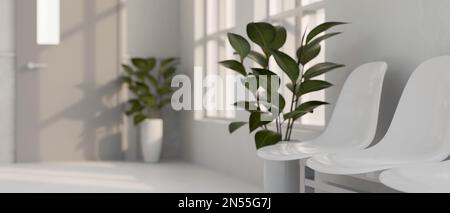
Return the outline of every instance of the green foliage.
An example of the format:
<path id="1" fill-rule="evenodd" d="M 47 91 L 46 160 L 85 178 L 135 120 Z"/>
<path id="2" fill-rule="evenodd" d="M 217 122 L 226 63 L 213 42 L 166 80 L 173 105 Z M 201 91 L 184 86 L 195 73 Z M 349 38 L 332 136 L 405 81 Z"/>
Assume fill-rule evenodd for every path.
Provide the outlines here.
<path id="1" fill-rule="evenodd" d="M 234 71 L 235 71 L 240 74 L 244 76 L 248 75 L 247 74 L 245 70 L 245 69 L 244 65 L 240 62 L 235 60 L 226 60 L 228 61 L 224 61 L 220 62 L 221 65 Z"/>
<path id="2" fill-rule="evenodd" d="M 320 63 L 315 65 L 309 69 L 305 72 L 304 77 L 307 80 L 309 80 L 313 78 L 324 74 L 330 71 L 340 68 L 344 67 L 344 65 L 327 62 L 323 63 Z"/>
<path id="3" fill-rule="evenodd" d="M 282 136 L 280 133 L 268 130 L 264 130 L 260 131 L 255 134 L 255 138 L 256 148 L 259 149 L 264 147 L 267 146 L 275 145 L 276 144 L 282 140 Z"/>
<path id="4" fill-rule="evenodd" d="M 266 57 L 260 53 L 259 53 L 255 51 L 250 51 L 249 55 L 248 56 L 249 58 L 260 65 L 262 66 L 260 67 L 267 67 L 269 62 L 268 61 Z"/>
<path id="5" fill-rule="evenodd" d="M 170 103 L 173 91 L 171 87 L 171 82 L 177 70 L 178 60 L 177 58 L 169 58 L 161 60 L 157 60 L 156 58 L 131 58 L 131 65 L 122 65 L 124 72 L 122 78 L 123 82 L 127 84 L 133 98 L 128 101 L 129 109 L 125 114 L 132 117 L 135 125 L 137 125 L 149 118 L 156 118 L 160 117 L 160 110 Z"/>
<path id="6" fill-rule="evenodd" d="M 230 124 L 229 127 L 229 132 L 232 133 L 233 133 L 248 123 L 244 122 L 234 122 Z"/>
<path id="7" fill-rule="evenodd" d="M 240 56 L 242 62 L 250 53 L 251 49 L 250 44 L 246 39 L 239 35 L 230 33 L 228 34 L 228 38 L 232 47 L 235 49 Z"/>
<path id="8" fill-rule="evenodd" d="M 275 37 L 273 41 L 271 43 L 271 49 L 275 50 L 279 50 L 285 43 L 287 39 L 287 31 L 284 27 L 278 26 L 275 27 L 276 32 L 275 33 Z"/>
<path id="9" fill-rule="evenodd" d="M 326 33 L 332 28 L 347 23 L 337 22 L 326 22 L 314 28 L 308 33 L 304 33 L 296 54 L 297 60 L 282 51 L 282 47 L 286 44 L 287 33 L 286 28 L 268 23 L 259 22 L 247 24 L 247 38 L 263 51 L 252 50 L 250 42 L 243 36 L 230 33 L 228 39 L 236 54 L 240 56 L 240 60 L 228 60 L 220 62 L 221 65 L 236 72 L 241 75 L 244 86 L 256 97 L 256 101 L 242 101 L 235 103 L 236 107 L 244 109 L 250 113 L 248 122 L 234 122 L 229 125 L 229 132 L 233 133 L 244 126 L 248 124 L 250 133 L 256 131 L 255 142 L 258 149 L 275 144 L 283 140 L 291 141 L 293 125 L 295 121 L 310 113 L 314 113 L 317 108 L 329 104 L 321 101 L 314 101 L 302 102 L 302 96 L 332 87 L 331 83 L 314 78 L 345 66 L 343 65 L 329 62 L 325 62 L 311 65 L 311 61 L 318 57 L 322 50 L 321 42 L 341 34 L 340 32 Z M 291 107 L 285 111 L 286 105 L 286 98 L 279 94 L 278 89 L 267 83 L 274 79 L 281 81 L 282 77 L 269 69 L 269 63 L 272 57 L 278 66 L 289 79 L 286 86 L 292 93 L 290 99 Z M 244 65 L 245 59 L 249 59 L 261 67 L 249 68 L 249 73 Z M 279 103 L 272 103 L 271 97 L 279 96 Z M 248 82 L 255 82 L 257 88 L 251 88 Z M 272 122 L 276 127 L 276 131 L 269 130 Z M 267 78 L 259 78 L 264 75 Z M 279 109 L 274 111 L 271 109 Z"/>
<path id="10" fill-rule="evenodd" d="M 341 25 L 347 24 L 348 23 L 340 22 L 327 22 L 320 25 L 315 28 L 308 34 L 306 42 L 308 43 L 317 36 L 322 33 L 336 26 Z"/>
<path id="11" fill-rule="evenodd" d="M 251 23 L 247 25 L 247 32 L 248 36 L 252 41 L 260 46 L 264 51 L 267 54 L 272 46 L 272 42 L 276 39 L 277 32 L 276 28 L 272 25 L 268 23 Z"/>
<path id="12" fill-rule="evenodd" d="M 280 51 L 274 51 L 273 54 L 278 65 L 287 75 L 289 77 L 292 82 L 296 82 L 298 80 L 300 73 L 300 69 L 296 61 L 293 59 L 288 55 Z"/>
<path id="13" fill-rule="evenodd" d="M 249 118 L 250 133 L 258 129 L 259 128 L 271 123 L 273 121 L 263 121 L 262 119 L 263 113 L 261 112 L 252 112 Z"/>

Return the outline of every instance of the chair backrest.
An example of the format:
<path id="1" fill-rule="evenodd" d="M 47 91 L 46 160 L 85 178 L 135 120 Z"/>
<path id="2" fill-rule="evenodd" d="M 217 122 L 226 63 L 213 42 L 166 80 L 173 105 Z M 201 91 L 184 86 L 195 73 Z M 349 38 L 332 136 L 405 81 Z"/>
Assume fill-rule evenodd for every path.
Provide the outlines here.
<path id="1" fill-rule="evenodd" d="M 373 62 L 358 67 L 349 77 L 345 83 L 328 126 L 322 135 L 314 141 L 320 144 L 325 144 L 329 146 L 334 146 L 342 148 L 348 148 L 361 149 L 365 148 L 371 144 L 376 134 L 381 96 L 384 80 L 387 69 L 387 64 L 383 62 Z"/>
<path id="2" fill-rule="evenodd" d="M 390 128 L 384 139 L 379 144 L 373 147 L 387 153 L 402 153 L 412 157 L 428 155 L 437 161 L 444 160 L 450 153 L 450 56 L 442 56 L 427 61 L 420 65 L 413 74 L 408 82 L 400 101 L 395 115 Z"/>

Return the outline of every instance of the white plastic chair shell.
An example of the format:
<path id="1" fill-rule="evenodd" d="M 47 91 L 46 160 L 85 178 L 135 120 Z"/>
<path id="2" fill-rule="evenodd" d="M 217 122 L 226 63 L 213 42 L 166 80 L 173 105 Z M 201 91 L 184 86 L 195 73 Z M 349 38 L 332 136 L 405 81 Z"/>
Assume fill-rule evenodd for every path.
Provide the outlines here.
<path id="1" fill-rule="evenodd" d="M 307 161 L 307 165 L 318 172 L 342 175 L 348 175 L 368 173 L 407 165 L 408 164 L 416 164 L 430 162 L 438 162 L 446 159 L 450 152 L 450 56 L 441 56 L 427 61 L 418 67 L 411 77 L 405 89 L 394 117 L 391 126 L 383 140 L 373 147 L 362 151 L 352 151 L 336 154 L 324 154 L 315 156 Z"/>
<path id="2" fill-rule="evenodd" d="M 393 169 L 381 173 L 380 177 L 380 181 L 387 186 L 394 189 L 402 192 L 411 193 L 450 193 L 450 161 L 440 163 L 436 163 L 419 165 L 406 167 Z"/>
<path id="3" fill-rule="evenodd" d="M 276 145 L 263 148 L 258 151 L 258 156 L 266 160 L 277 161 L 288 161 L 309 158 L 316 154 L 338 152 L 346 150 L 363 149 L 370 145 L 374 138 L 377 127 L 380 102 L 384 79 L 387 68 L 387 64 L 383 62 L 373 62 L 358 67 L 349 77 L 345 83 L 329 124 L 323 134 L 314 140 L 300 143 L 290 142 L 283 142 Z"/>

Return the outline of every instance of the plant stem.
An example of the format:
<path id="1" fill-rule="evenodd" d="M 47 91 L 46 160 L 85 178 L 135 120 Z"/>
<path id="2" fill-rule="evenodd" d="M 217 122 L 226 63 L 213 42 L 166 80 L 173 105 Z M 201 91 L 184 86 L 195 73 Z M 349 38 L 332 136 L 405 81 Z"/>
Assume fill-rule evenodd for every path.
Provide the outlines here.
<path id="1" fill-rule="evenodd" d="M 276 123 L 277 133 L 281 133 L 279 123 L 279 114 L 276 120 Z"/>
<path id="2" fill-rule="evenodd" d="M 302 65 L 300 73 L 300 86 L 304 81 L 304 74 L 305 68 L 304 70 L 304 65 Z M 293 127 L 295 122 L 292 122 L 290 128 L 289 126 L 290 131 L 288 137 L 290 140 L 292 136 Z M 296 97 L 295 103 L 295 107 L 296 109 L 299 105 L 300 97 L 298 97 L 300 96 Z"/>
<path id="3" fill-rule="evenodd" d="M 292 121 L 289 128 L 289 136 L 288 134 L 289 141 L 291 139 L 292 135 L 293 128 L 295 121 Z M 296 109 L 298 104 L 299 99 L 298 96 L 296 100 L 295 99 L 295 103 Z"/>
<path id="4" fill-rule="evenodd" d="M 285 135 L 285 141 L 289 141 L 290 139 L 289 135 L 291 127 L 291 123 L 293 123 L 293 119 L 291 119 L 293 118 L 289 119 L 288 124 Z M 293 90 L 294 91 L 292 95 L 292 99 L 291 103 L 290 112 L 293 112 L 294 108 L 295 97 L 295 93 L 297 86 L 295 83 Z"/>

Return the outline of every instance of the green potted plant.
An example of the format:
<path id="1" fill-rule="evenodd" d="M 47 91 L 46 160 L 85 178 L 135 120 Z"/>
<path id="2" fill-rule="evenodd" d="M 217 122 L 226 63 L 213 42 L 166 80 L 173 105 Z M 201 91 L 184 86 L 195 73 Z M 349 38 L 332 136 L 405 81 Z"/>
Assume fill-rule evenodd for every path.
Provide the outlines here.
<path id="1" fill-rule="evenodd" d="M 132 58 L 130 65 L 123 64 L 124 73 L 122 79 L 128 86 L 131 96 L 130 100 L 127 102 L 129 106 L 126 115 L 132 117 L 135 125 L 139 126 L 140 134 L 140 140 L 143 157 L 145 162 L 155 163 L 159 161 L 162 153 L 163 131 L 163 123 L 161 111 L 165 106 L 171 103 L 171 96 L 173 92 L 171 86 L 171 82 L 177 70 L 178 58 L 169 58 L 161 60 L 154 58 Z"/>
<path id="2" fill-rule="evenodd" d="M 333 33 L 326 33 L 330 28 L 347 23 L 335 22 L 326 22 L 313 29 L 308 33 L 304 33 L 301 39 L 301 44 L 297 51 L 296 58 L 290 56 L 280 50 L 285 45 L 287 34 L 286 29 L 281 26 L 273 26 L 272 24 L 260 22 L 247 24 L 247 36 L 261 51 L 253 50 L 249 41 L 241 35 L 229 33 L 228 40 L 238 56 L 238 60 L 228 60 L 220 62 L 221 65 L 238 73 L 244 79 L 245 85 L 253 97 L 253 101 L 240 101 L 234 105 L 249 112 L 249 121 L 234 122 L 229 125 L 229 132 L 232 133 L 244 126 L 249 126 L 250 133 L 256 132 L 255 141 L 257 149 L 284 141 L 292 141 L 292 133 L 295 122 L 309 113 L 313 113 L 315 109 L 329 103 L 321 101 L 311 101 L 303 102 L 302 97 L 307 94 L 323 90 L 332 87 L 331 83 L 314 78 L 344 66 L 340 64 L 325 62 L 312 65 L 311 61 L 319 56 L 322 49 L 321 43 L 325 40 L 340 34 L 339 32 Z M 273 79 L 280 81 L 281 77 L 269 68 L 269 62 L 272 57 L 289 80 L 285 85 L 291 93 L 288 98 L 279 93 L 280 85 L 267 84 L 268 80 L 262 81 L 264 75 L 266 79 Z M 251 60 L 257 67 L 246 68 L 245 64 L 246 60 Z M 246 83 L 256 81 L 256 87 L 252 88 Z M 291 100 L 288 104 L 285 100 Z"/>

